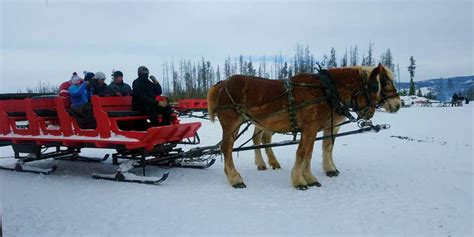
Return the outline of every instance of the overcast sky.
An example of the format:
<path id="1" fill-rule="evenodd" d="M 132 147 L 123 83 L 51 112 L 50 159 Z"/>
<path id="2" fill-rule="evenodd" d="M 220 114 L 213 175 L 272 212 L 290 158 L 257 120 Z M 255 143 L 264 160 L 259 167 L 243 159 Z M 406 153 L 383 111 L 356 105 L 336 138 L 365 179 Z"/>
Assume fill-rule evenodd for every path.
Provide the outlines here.
<path id="1" fill-rule="evenodd" d="M 365 52 L 370 41 L 374 43 L 375 55 L 378 61 L 383 50 L 390 48 L 400 68 L 402 81 L 408 81 L 406 69 L 409 57 L 413 55 L 419 66 L 416 71 L 416 80 L 473 74 L 473 5 L 471 0 L 421 1 L 366 1 L 209 1 L 92 1 L 80 0 L 70 1 L 48 0 L 22 1 L 1 0 L 1 57 L 0 92 L 15 92 L 28 86 L 33 87 L 40 81 L 58 84 L 69 79 L 73 71 L 104 71 L 108 76 L 113 69 L 123 70 L 126 81 L 131 82 L 136 76 L 137 66 L 146 65 L 161 81 L 161 69 L 163 60 L 186 58 L 196 59 L 202 56 L 216 63 L 223 63 L 225 57 L 243 55 L 255 57 L 263 55 L 271 56 L 280 53 L 292 57 L 297 42 L 309 45 L 312 52 L 318 57 L 329 53 L 331 47 L 335 47 L 338 60 L 346 47 L 356 44 Z"/>

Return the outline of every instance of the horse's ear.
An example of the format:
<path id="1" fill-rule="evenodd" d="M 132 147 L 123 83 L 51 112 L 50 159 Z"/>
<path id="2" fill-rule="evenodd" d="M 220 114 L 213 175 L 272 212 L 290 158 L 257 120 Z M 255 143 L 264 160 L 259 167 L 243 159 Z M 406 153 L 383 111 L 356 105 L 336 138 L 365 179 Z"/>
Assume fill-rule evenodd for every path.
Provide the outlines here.
<path id="1" fill-rule="evenodd" d="M 384 69 L 383 65 L 380 63 L 378 65 L 379 71 L 383 71 Z"/>
<path id="2" fill-rule="evenodd" d="M 370 80 L 374 80 L 380 72 L 381 69 L 383 69 L 383 67 L 379 62 L 379 65 L 377 67 L 373 68 L 370 74 L 369 79 Z"/>

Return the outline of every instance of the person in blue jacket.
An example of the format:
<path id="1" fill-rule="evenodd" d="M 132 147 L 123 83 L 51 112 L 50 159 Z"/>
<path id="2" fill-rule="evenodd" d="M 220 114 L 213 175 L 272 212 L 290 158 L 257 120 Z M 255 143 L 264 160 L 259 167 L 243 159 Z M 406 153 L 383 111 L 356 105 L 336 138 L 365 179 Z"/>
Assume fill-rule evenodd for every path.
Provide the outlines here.
<path id="1" fill-rule="evenodd" d="M 96 121 L 93 114 L 92 106 L 90 100 L 92 93 L 90 86 L 90 81 L 94 78 L 94 74 L 90 72 L 85 73 L 84 81 L 80 80 L 75 80 L 71 82 L 72 84 L 69 88 L 69 93 L 71 101 L 71 108 L 70 110 L 71 114 L 76 120 L 80 128 L 85 129 L 96 129 Z"/>

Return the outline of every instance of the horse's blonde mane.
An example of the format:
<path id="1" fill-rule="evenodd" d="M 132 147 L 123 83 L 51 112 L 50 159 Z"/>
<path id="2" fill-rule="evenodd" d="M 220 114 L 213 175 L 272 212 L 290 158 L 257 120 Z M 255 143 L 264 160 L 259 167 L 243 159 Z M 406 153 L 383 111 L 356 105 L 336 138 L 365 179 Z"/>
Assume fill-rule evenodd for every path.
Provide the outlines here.
<path id="1" fill-rule="evenodd" d="M 376 66 L 357 66 L 353 68 L 355 68 L 359 69 L 362 74 L 368 78 L 369 78 L 370 74 L 372 71 Z M 394 77 L 393 73 L 389 68 L 384 65 L 382 65 L 384 68 L 386 72 L 389 79 L 393 82 L 394 82 Z"/>

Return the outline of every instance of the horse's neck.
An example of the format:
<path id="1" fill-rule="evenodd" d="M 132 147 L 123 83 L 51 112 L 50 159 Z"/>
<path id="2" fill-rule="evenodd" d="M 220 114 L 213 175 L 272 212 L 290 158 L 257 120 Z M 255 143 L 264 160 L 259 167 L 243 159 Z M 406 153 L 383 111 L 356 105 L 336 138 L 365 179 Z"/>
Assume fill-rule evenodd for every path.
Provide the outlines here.
<path id="1" fill-rule="evenodd" d="M 334 82 L 342 100 L 348 103 L 354 94 L 362 89 L 366 79 L 365 78 L 363 73 L 359 69 L 355 68 L 342 68 L 337 69 L 329 69 L 329 71 L 331 78 Z"/>

